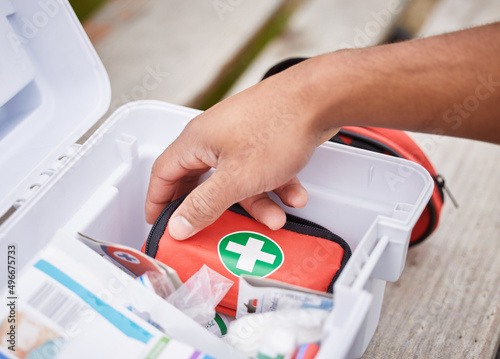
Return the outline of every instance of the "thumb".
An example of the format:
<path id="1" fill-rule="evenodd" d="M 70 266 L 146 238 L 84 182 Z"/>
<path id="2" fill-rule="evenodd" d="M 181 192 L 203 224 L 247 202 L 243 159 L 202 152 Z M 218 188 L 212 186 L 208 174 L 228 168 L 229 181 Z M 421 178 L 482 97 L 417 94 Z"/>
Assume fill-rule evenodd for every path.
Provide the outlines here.
<path id="1" fill-rule="evenodd" d="M 214 222 L 224 211 L 239 200 L 235 195 L 232 187 L 224 185 L 225 181 L 223 181 L 216 171 L 210 177 L 191 192 L 173 214 L 168 224 L 168 231 L 173 238 L 179 240 L 183 240 L 188 238 Z"/>

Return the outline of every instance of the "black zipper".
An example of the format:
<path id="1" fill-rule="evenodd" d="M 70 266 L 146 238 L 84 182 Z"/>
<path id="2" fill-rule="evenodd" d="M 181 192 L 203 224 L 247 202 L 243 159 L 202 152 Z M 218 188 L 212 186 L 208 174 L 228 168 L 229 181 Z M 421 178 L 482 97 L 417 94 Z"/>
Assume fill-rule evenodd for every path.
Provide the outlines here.
<path id="1" fill-rule="evenodd" d="M 349 146 L 363 149 L 384 154 L 388 154 L 396 157 L 403 158 L 403 156 L 391 147 L 379 141 L 364 135 L 363 135 L 343 129 L 340 129 L 337 135 L 350 137 L 353 141 L 350 145 L 344 142 L 345 145 Z M 329 140 L 333 142 L 335 141 Z"/>
<path id="2" fill-rule="evenodd" d="M 163 235 L 167 227 L 168 221 L 173 213 L 183 201 L 187 195 L 185 195 L 170 203 L 161 213 L 156 220 L 151 229 L 146 242 L 145 250 L 145 254 L 151 257 L 155 258 L 158 248 L 159 241 Z"/>

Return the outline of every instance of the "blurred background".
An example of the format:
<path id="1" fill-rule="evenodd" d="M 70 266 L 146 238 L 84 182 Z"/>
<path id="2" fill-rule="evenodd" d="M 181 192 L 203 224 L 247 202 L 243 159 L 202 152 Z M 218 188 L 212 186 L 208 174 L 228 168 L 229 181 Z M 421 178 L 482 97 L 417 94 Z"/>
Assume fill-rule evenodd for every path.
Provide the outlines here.
<path id="1" fill-rule="evenodd" d="M 437 34 L 500 20 L 500 0 L 176 0 L 72 0 L 71 2 L 105 66 L 111 80 L 112 100 L 107 115 L 129 101 L 155 99 L 205 110 L 221 99 L 244 89 L 259 81 L 268 69 L 281 60 L 292 57 L 307 57 L 347 47 L 363 47 Z M 500 147 L 485 143 L 423 134 L 411 134 L 446 180 L 462 207 L 455 209 L 447 199 L 443 209 L 440 226 L 432 237 L 409 251 L 406 268 L 400 280 L 387 286 L 380 324 L 364 358 L 494 358 L 500 342 L 500 301 L 499 278 L 500 228 L 498 187 Z"/>
<path id="2" fill-rule="evenodd" d="M 201 109 L 206 109 L 225 96 L 243 89 L 258 81 L 269 67 L 286 58 L 297 56 L 310 56 L 347 47 L 362 47 L 444 32 L 493 21 L 500 18 L 500 1 L 496 0 L 302 0 L 112 0 L 74 0 L 70 1 L 96 48 L 110 76 L 113 97 L 111 111 L 129 101 L 143 99 L 157 99 Z M 144 86 L 144 79 L 151 72 L 157 74 L 155 82 Z"/>

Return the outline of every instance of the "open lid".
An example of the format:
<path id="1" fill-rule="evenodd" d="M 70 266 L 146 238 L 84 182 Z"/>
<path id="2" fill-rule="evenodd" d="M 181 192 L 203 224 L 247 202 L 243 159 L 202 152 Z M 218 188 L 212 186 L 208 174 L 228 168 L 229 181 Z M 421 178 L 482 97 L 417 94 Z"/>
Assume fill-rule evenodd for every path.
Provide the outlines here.
<path id="1" fill-rule="evenodd" d="M 36 177 L 62 154 L 94 124 L 107 110 L 110 100 L 110 86 L 106 71 L 67 0 L 0 0 L 0 216 L 7 211 L 32 184 Z"/>

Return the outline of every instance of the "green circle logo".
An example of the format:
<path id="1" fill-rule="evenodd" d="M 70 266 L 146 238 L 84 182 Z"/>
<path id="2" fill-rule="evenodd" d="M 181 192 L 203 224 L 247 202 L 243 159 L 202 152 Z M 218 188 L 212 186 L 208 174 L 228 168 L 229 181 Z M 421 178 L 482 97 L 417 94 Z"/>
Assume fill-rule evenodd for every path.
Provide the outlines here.
<path id="1" fill-rule="evenodd" d="M 221 239 L 218 245 L 218 251 L 220 259 L 227 270 L 236 276 L 244 274 L 260 277 L 265 277 L 276 271 L 284 263 L 284 255 L 282 249 L 273 240 L 268 237 L 258 233 L 245 231 L 243 232 L 235 232 L 227 235 Z"/>

